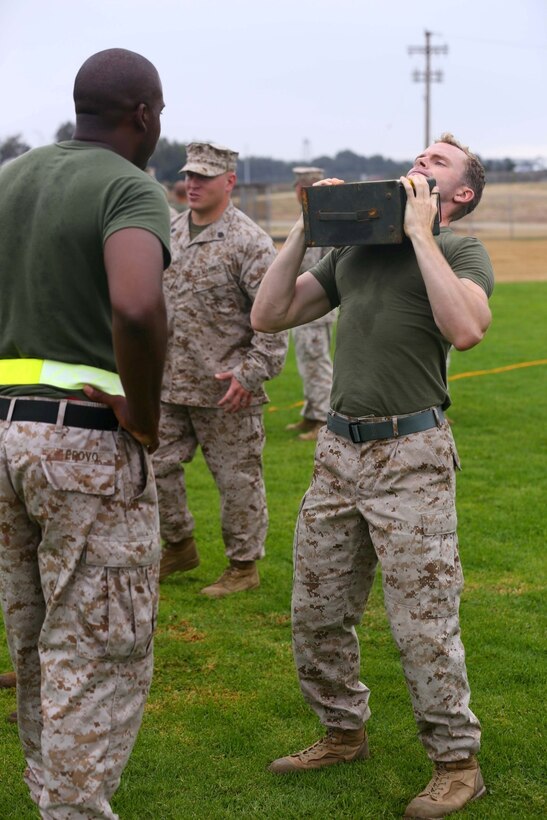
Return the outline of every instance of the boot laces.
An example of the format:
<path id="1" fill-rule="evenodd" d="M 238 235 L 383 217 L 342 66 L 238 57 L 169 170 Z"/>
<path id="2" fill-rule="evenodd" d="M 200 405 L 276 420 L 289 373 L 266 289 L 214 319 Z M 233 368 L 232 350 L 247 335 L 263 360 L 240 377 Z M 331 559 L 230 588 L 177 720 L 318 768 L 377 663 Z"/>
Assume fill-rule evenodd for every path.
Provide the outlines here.
<path id="1" fill-rule="evenodd" d="M 216 583 L 218 584 L 231 579 L 236 578 L 240 575 L 242 571 L 238 567 L 228 566 L 224 571 Z"/>
<path id="2" fill-rule="evenodd" d="M 443 792 L 450 778 L 450 773 L 444 765 L 438 763 L 428 791 L 431 797 L 435 799 Z"/>
<path id="3" fill-rule="evenodd" d="M 253 566 L 245 567 L 239 567 L 231 565 L 225 569 L 222 578 L 238 577 L 244 574 L 250 574 L 253 570 Z"/>
<path id="4" fill-rule="evenodd" d="M 295 757 L 305 760 L 308 756 L 312 756 L 315 751 L 323 747 L 326 742 L 332 738 L 333 733 L 333 729 L 328 729 L 325 737 L 321 738 L 311 745 L 300 752 L 296 753 Z"/>

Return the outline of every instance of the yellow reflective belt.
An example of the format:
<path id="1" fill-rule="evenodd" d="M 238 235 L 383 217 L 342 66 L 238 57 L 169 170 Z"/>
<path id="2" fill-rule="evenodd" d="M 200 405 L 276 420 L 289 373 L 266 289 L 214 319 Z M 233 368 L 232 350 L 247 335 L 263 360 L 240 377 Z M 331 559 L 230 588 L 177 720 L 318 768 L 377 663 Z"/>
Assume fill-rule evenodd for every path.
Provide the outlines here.
<path id="1" fill-rule="evenodd" d="M 40 384 L 49 385 L 68 390 L 82 390 L 84 384 L 88 384 L 113 395 L 124 395 L 122 384 L 117 373 L 86 365 L 78 365 L 42 359 L 22 359 L 0 359 L 0 384 L 6 385 L 11 384 L 24 385 L 29 384 Z"/>

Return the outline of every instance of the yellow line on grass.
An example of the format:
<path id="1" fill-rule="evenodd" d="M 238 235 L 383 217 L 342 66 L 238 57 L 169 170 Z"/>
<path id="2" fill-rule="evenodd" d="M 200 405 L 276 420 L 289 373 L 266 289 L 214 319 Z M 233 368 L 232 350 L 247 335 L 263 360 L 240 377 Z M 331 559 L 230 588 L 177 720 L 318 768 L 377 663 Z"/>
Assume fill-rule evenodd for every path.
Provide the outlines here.
<path id="1" fill-rule="evenodd" d="M 500 373 L 522 368 L 547 364 L 547 359 L 543 359 L 529 362 L 524 362 L 486 370 L 471 371 L 457 374 L 449 377 L 448 380 L 453 381 L 458 379 L 467 378 L 485 375 Z"/>
<path id="2" fill-rule="evenodd" d="M 512 370 L 541 365 L 547 365 L 547 359 L 535 360 L 537 361 L 524 362 L 486 370 L 471 371 L 449 376 L 448 381 L 454 381 L 459 379 L 507 372 Z M 295 409 L 304 405 L 304 401 L 293 402 L 289 407 L 281 408 L 277 406 L 271 405 L 267 408 L 267 412 L 276 412 L 282 409 Z"/>

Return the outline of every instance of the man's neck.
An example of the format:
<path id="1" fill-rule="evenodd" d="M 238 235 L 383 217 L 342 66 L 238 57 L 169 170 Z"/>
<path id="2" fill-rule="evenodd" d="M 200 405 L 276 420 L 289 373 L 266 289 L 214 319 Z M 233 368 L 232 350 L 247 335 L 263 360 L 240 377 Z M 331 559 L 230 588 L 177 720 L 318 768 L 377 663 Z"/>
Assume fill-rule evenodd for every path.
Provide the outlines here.
<path id="1" fill-rule="evenodd" d="M 192 213 L 190 213 L 189 223 L 188 228 L 189 226 L 189 233 L 191 242 L 195 239 L 208 227 L 210 223 L 203 225 L 196 225 L 192 217 Z"/>
<path id="2" fill-rule="evenodd" d="M 103 140 L 96 138 L 92 138 L 75 134 L 72 138 L 72 140 L 80 142 L 84 142 L 90 145 L 107 149 L 115 151 L 115 148 L 109 143 Z"/>
<path id="3" fill-rule="evenodd" d="M 191 210 L 191 219 L 194 225 L 199 226 L 206 226 L 215 222 L 221 217 L 229 206 L 231 200 L 229 198 L 228 201 L 217 207 L 218 208 L 198 212 L 192 209 Z"/>
<path id="4" fill-rule="evenodd" d="M 86 118 L 79 114 L 78 117 L 73 139 L 82 142 L 108 149 L 118 154 L 133 164 L 141 167 L 136 160 L 135 153 L 133 145 L 122 132 L 105 128 L 100 126 L 93 117 Z"/>

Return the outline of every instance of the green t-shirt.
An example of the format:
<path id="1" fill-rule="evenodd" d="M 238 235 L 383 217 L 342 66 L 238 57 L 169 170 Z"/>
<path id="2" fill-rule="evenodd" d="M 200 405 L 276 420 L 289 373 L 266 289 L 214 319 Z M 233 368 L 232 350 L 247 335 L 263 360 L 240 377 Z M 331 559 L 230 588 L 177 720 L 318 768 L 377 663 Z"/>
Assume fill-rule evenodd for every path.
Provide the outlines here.
<path id="1" fill-rule="evenodd" d="M 435 324 L 423 279 L 411 243 L 406 240 L 402 245 L 357 246 L 335 249 L 311 269 L 326 292 L 333 307 L 340 306 L 337 330 L 331 405 L 334 410 L 349 416 L 386 416 L 416 412 L 431 406 L 450 406 L 446 373 L 446 359 L 450 346 Z M 482 243 L 474 238 L 458 236 L 447 227 L 435 239 L 453 271 L 459 278 L 468 278 L 481 286 L 489 297 L 492 293 L 494 280 L 490 259 Z"/>
<path id="2" fill-rule="evenodd" d="M 165 268 L 170 263 L 169 242 L 169 211 L 164 191 L 156 181 L 114 151 L 78 141 L 68 141 L 30 151 L 0 170 L 0 358 L 34 358 L 89 365 L 116 372 L 111 329 L 111 307 L 103 255 L 104 242 L 112 233 L 125 228 L 142 228 L 155 234 L 163 245 Z M 0 386 L 2 395 L 34 395 L 63 396 L 68 392 L 46 386 Z"/>

